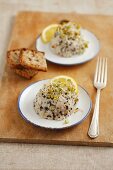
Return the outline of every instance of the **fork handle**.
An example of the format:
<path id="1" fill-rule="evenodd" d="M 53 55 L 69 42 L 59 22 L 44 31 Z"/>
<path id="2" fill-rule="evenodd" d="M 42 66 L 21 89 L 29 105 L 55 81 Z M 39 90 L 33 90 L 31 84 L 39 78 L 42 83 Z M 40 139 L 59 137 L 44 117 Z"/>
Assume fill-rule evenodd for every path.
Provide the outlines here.
<path id="1" fill-rule="evenodd" d="M 98 89 L 97 88 L 97 92 L 95 106 L 94 111 L 91 123 L 89 128 L 88 135 L 92 138 L 96 138 L 99 134 L 99 107 L 100 95 L 100 91 L 102 90 Z"/>

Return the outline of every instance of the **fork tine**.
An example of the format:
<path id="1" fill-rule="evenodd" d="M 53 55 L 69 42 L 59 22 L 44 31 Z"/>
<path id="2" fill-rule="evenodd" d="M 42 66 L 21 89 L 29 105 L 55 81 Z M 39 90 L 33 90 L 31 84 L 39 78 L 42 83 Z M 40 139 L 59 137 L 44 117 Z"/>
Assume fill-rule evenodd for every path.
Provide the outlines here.
<path id="1" fill-rule="evenodd" d="M 102 69 L 101 80 L 100 80 L 102 84 L 104 81 L 104 77 L 105 73 L 104 75 L 105 66 L 106 58 L 103 58 L 102 61 Z"/>
<path id="2" fill-rule="evenodd" d="M 107 57 L 105 60 L 105 71 L 104 82 L 106 85 L 107 81 Z"/>
<path id="3" fill-rule="evenodd" d="M 100 82 L 101 72 L 102 59 L 100 57 L 99 60 L 99 68 L 97 81 Z"/>
<path id="4" fill-rule="evenodd" d="M 99 56 L 98 58 L 96 66 L 96 70 L 95 73 L 94 82 L 98 81 L 97 80 L 98 73 L 99 65 Z"/>

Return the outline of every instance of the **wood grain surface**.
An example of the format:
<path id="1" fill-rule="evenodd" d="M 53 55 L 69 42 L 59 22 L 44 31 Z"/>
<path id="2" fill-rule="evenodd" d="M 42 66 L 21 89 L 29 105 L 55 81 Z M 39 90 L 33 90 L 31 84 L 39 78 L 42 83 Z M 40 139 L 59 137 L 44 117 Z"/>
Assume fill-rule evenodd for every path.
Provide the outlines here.
<path id="1" fill-rule="evenodd" d="M 113 110 L 112 104 L 113 98 L 113 79 L 112 75 L 113 65 L 113 61 L 112 54 L 113 50 L 112 46 L 113 42 L 113 34 L 112 30 L 113 26 L 113 17 L 111 16 L 82 15 L 78 15 L 74 13 L 67 14 L 49 13 L 27 12 L 21 12 L 16 17 L 10 41 L 9 49 L 20 48 L 22 47 L 35 48 L 35 44 L 36 38 L 41 32 L 43 28 L 49 24 L 58 22 L 63 19 L 68 19 L 73 20 L 80 24 L 94 33 L 99 39 L 101 44 L 101 48 L 99 56 L 108 58 L 109 69 L 108 84 L 106 89 L 102 91 L 102 95 L 100 105 L 100 136 L 92 141 L 87 135 L 88 128 L 91 120 L 93 110 L 86 120 L 81 124 L 75 127 L 64 130 L 56 131 L 36 127 L 26 122 L 21 117 L 18 112 L 17 103 L 18 97 L 22 90 L 27 86 L 32 83 L 42 79 L 51 78 L 57 75 L 65 74 L 66 75 L 71 76 L 76 79 L 79 84 L 84 87 L 88 91 L 94 104 L 94 102 L 96 91 L 93 86 L 93 75 L 94 75 L 97 58 L 93 59 L 93 60 L 82 65 L 66 67 L 53 64 L 48 61 L 48 72 L 41 72 L 35 77 L 31 80 L 26 80 L 18 76 L 9 69 L 7 65 L 6 65 L 3 77 L 1 82 L 1 86 L 0 93 L 1 94 L 0 107 L 1 116 L 0 117 L 0 141 L 13 142 L 40 143 L 57 144 L 66 144 L 81 145 L 104 146 L 113 146 L 113 128 L 112 124 L 113 116 L 112 112 Z"/>

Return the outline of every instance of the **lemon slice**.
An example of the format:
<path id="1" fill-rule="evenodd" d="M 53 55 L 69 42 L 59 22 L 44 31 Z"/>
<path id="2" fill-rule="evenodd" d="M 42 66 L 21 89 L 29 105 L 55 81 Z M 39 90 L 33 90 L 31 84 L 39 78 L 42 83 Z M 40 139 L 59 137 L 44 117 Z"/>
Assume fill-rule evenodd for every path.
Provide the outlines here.
<path id="1" fill-rule="evenodd" d="M 66 76 L 62 75 L 60 76 L 54 77 L 51 81 L 51 83 L 56 83 L 60 81 L 60 82 L 64 83 L 65 81 L 65 83 L 69 81 L 73 84 L 75 88 L 75 92 L 78 93 L 78 86 L 76 82 L 73 78 Z"/>
<path id="2" fill-rule="evenodd" d="M 41 40 L 42 38 L 43 43 L 47 43 L 50 42 L 53 37 L 55 32 L 56 32 L 56 30 L 59 25 L 57 24 L 52 24 L 50 25 L 44 29 L 41 35 Z"/>

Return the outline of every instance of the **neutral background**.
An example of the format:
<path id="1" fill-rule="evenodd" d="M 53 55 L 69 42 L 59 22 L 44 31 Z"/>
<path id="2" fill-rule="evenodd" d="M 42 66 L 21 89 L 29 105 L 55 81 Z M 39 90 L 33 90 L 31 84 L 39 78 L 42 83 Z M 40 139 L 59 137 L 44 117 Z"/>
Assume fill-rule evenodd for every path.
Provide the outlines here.
<path id="1" fill-rule="evenodd" d="M 0 170 L 7 170 L 5 169 L 11 170 L 16 169 L 21 170 L 26 169 L 33 170 L 31 169 L 44 170 L 102 170 L 113 170 L 113 148 L 95 147 L 70 146 L 48 145 L 32 144 L 28 144 L 0 143 Z M 0 75 L 1 77 L 3 64 L 1 64 L 10 38 L 11 29 L 12 29 L 13 18 L 17 13 L 18 11 L 25 10 L 40 11 L 63 12 L 72 12 L 72 11 L 80 13 L 97 14 L 109 15 L 113 15 L 113 0 L 8 0 L 10 1 L 4 0 L 0 0 L 0 58 Z"/>

